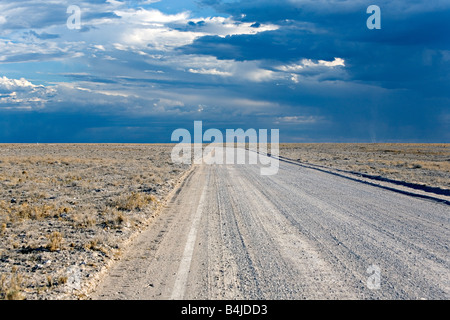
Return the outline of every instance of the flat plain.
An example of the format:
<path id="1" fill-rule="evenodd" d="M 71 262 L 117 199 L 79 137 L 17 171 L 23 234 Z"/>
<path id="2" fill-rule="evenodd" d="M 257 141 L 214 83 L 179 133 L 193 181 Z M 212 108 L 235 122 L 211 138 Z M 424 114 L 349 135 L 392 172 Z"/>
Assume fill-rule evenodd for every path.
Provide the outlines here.
<path id="1" fill-rule="evenodd" d="M 184 213 L 196 211 L 197 206 L 193 197 L 201 188 L 194 183 L 182 185 L 182 193 L 192 206 L 172 205 L 172 212 L 164 219 L 164 201 L 181 183 L 191 167 L 173 164 L 170 157 L 173 145 L 93 144 L 2 144 L 0 148 L 0 293 L 0 299 L 87 299 L 102 276 L 108 273 L 114 263 L 130 252 L 139 252 L 138 259 L 148 256 L 151 249 L 141 246 L 130 251 L 132 240 L 142 232 L 146 232 L 143 244 L 169 243 L 182 251 L 184 245 L 180 239 L 181 232 L 175 232 L 173 239 L 157 228 L 181 219 L 177 230 L 188 224 Z M 280 144 L 280 155 L 300 163 L 383 177 L 392 180 L 433 187 L 446 192 L 450 189 L 450 144 Z M 299 204 L 293 200 L 300 196 L 312 203 L 301 212 L 317 211 L 327 219 L 331 219 L 326 210 L 331 204 L 326 204 L 328 193 L 339 192 L 349 198 L 358 185 L 346 185 L 340 179 L 331 181 L 343 184 L 342 189 L 333 191 L 321 183 L 330 180 L 327 176 L 310 176 L 309 170 L 283 165 L 279 175 L 261 184 L 256 183 L 262 178 L 256 176 L 249 180 L 242 195 L 260 185 L 249 197 L 255 201 L 248 204 L 236 195 L 233 209 L 226 207 L 229 203 L 226 191 L 229 185 L 240 184 L 250 168 L 237 175 L 238 167 L 219 167 L 196 183 L 208 185 L 206 177 L 220 177 L 209 183 L 210 200 L 205 201 L 205 212 L 215 212 L 214 201 L 220 200 L 219 211 L 226 216 L 243 206 L 247 210 L 238 210 L 244 222 L 252 214 L 264 224 L 269 223 L 274 218 L 257 205 L 260 201 L 273 202 L 272 212 L 276 212 L 288 204 L 293 216 L 306 219 L 305 213 L 299 217 Z M 312 247 L 318 245 L 313 240 L 324 221 L 313 225 L 313 221 L 307 219 L 301 225 L 311 224 L 311 230 L 294 230 L 300 239 L 291 243 L 286 240 L 295 234 L 283 236 L 281 250 L 310 250 L 292 247 L 292 243 L 310 243 Z M 296 176 L 301 180 L 314 179 L 318 194 L 306 196 L 309 191 L 297 185 Z M 403 223 L 410 222 L 413 235 L 414 225 L 410 209 Z M 219 253 L 226 248 L 215 241 L 211 246 Z M 301 269 L 302 277 L 311 275 L 311 282 L 317 270 L 309 270 L 305 275 Z M 440 237 L 441 232 L 431 228 L 430 237 Z M 258 238 L 252 245 L 256 247 L 269 239 Z M 207 254 L 217 266 L 227 261 L 215 261 L 212 253 Z M 236 297 L 224 289 L 223 295 L 213 297 Z M 373 193 L 375 204 L 377 189 L 369 188 L 367 194 Z M 170 245 L 160 251 L 175 254 Z M 263 198 L 262 191 L 267 195 L 278 192 L 276 197 Z M 331 225 L 337 233 L 343 232 L 336 223 Z M 309 294 L 305 288 L 304 298 L 322 297 Z M 205 229 L 205 234 L 214 234 L 214 224 L 211 230 Z M 155 272 L 167 272 L 154 265 Z M 426 203 L 421 203 L 422 211 L 426 213 Z M 388 297 L 404 297 L 394 292 Z M 294 183 L 292 190 L 282 187 Z M 135 269 L 136 261 L 130 260 L 131 267 Z M 447 230 L 447 222 L 438 227 Z M 151 261 L 142 261 L 146 269 Z M 132 279 L 138 279 L 137 275 L 127 274 Z M 202 274 L 200 266 L 194 274 Z M 227 219 L 229 226 L 237 223 Z M 217 286 L 209 279 L 211 288 Z M 313 249 L 314 255 L 323 254 Z M 230 275 L 225 282 L 234 280 Z M 355 207 L 362 199 L 354 201 Z M 408 202 L 394 198 L 403 204 Z M 237 263 L 246 255 L 240 255 Z M 248 229 L 251 234 L 259 232 Z M 160 290 L 169 290 L 167 285 Z M 430 294 L 431 298 L 441 294 Z M 440 205 L 434 211 L 440 212 Z M 325 283 L 322 290 L 328 290 Z M 198 281 L 199 289 L 203 282 Z M 113 284 L 121 279 L 115 278 Z M 289 196 L 293 189 L 296 193 Z M 446 274 L 446 269 L 439 274 Z"/>
<path id="2" fill-rule="evenodd" d="M 66 144 L 0 144 L 0 263 L 0 299 L 77 299 L 87 292 L 98 274 L 106 269 L 107 265 L 120 255 L 128 239 L 145 227 L 157 210 L 165 196 L 173 189 L 177 181 L 190 166 L 174 165 L 170 157 L 172 145 Z"/>
<path id="3" fill-rule="evenodd" d="M 280 155 L 290 159 L 305 163 L 323 166 L 331 168 L 382 177 L 387 179 L 438 188 L 450 190 L 450 144 L 426 144 L 374 143 L 300 143 L 296 144 L 280 144 Z"/>

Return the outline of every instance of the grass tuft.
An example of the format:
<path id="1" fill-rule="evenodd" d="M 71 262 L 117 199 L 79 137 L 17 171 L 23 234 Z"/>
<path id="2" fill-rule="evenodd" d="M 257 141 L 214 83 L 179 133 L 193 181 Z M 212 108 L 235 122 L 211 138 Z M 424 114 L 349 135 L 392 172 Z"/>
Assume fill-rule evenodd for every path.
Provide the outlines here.
<path id="1" fill-rule="evenodd" d="M 23 289 L 23 277 L 17 272 L 17 268 L 13 267 L 11 274 L 8 281 L 6 274 L 2 274 L 0 277 L 0 300 L 24 300 Z"/>
<path id="2" fill-rule="evenodd" d="M 57 251 L 62 249 L 62 247 L 63 237 L 61 233 L 57 232 L 54 232 L 47 236 L 49 242 L 46 247 L 49 250 L 52 252 Z"/>

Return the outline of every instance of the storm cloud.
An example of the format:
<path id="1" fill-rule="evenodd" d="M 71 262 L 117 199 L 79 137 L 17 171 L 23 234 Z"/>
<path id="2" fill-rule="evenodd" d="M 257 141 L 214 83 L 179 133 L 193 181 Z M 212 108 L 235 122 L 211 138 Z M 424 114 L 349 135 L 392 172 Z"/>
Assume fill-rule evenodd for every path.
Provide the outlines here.
<path id="1" fill-rule="evenodd" d="M 191 126 L 194 120 L 203 120 L 205 127 L 225 128 L 278 128 L 283 141 L 359 141 L 448 142 L 450 115 L 450 5 L 447 1 L 377 1 L 381 11 L 381 30 L 371 30 L 366 27 L 368 1 L 308 1 L 294 0 L 224 1 L 214 0 L 192 1 L 163 0 L 159 1 L 80 1 L 82 29 L 73 31 L 66 27 L 68 1 L 24 1 L 18 2 L 0 1 L 0 114 L 2 126 L 0 141 L 40 141 L 101 142 L 169 142 L 172 129 Z M 20 131 L 14 124 L 20 122 Z"/>

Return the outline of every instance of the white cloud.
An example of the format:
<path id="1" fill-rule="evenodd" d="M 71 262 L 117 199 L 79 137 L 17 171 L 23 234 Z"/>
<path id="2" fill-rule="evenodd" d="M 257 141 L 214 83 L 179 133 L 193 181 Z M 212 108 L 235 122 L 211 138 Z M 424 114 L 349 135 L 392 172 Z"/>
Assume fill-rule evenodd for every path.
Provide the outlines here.
<path id="1" fill-rule="evenodd" d="M 263 23 L 256 28 L 252 23 L 236 21 L 231 17 L 210 17 L 193 19 L 188 11 L 172 14 L 166 14 L 155 9 L 124 9 L 127 4 L 122 1 L 109 0 L 106 4 L 80 4 L 83 10 L 82 21 L 83 32 L 70 30 L 65 27 L 65 23 L 51 25 L 43 23 L 41 28 L 31 29 L 40 34 L 48 33 L 59 37 L 44 40 L 33 37 L 24 38 L 23 34 L 30 31 L 27 25 L 20 29 L 17 25 L 6 41 L 0 38 L 0 63 L 45 61 L 59 59 L 67 59 L 67 66 L 73 75 L 82 70 L 90 70 L 86 77 L 68 77 L 71 82 L 65 83 L 58 82 L 51 86 L 36 85 L 24 78 L 18 79 L 0 78 L 1 102 L 2 108 L 9 104 L 18 108 L 21 105 L 36 107 L 47 106 L 48 110 L 62 108 L 63 101 L 72 106 L 77 105 L 82 109 L 92 104 L 111 106 L 125 105 L 132 109 L 130 101 L 139 100 L 136 105 L 147 106 L 168 111 L 183 108 L 187 113 L 201 105 L 208 105 L 208 111 L 214 110 L 214 105 L 211 101 L 203 102 L 204 96 L 198 98 L 190 95 L 175 97 L 173 91 L 167 92 L 159 89 L 157 82 L 149 84 L 149 79 L 169 81 L 186 80 L 185 77 L 195 77 L 195 81 L 209 81 L 191 74 L 216 76 L 238 82 L 262 82 L 280 78 L 280 73 L 265 68 L 257 61 L 220 60 L 213 56 L 201 55 L 185 55 L 174 49 L 181 46 L 190 44 L 198 38 L 207 35 L 225 37 L 230 35 L 253 34 L 270 30 L 276 30 L 278 26 Z M 14 5 L 9 5 L 8 22 L 10 17 L 26 17 L 31 11 L 33 1 L 24 1 L 24 6 L 14 11 Z M 70 69 L 74 64 L 69 60 L 77 57 L 86 68 Z M 127 74 L 131 79 L 115 82 L 116 73 Z M 102 79 L 114 81 L 104 83 L 88 76 L 94 73 Z M 102 19 L 102 13 L 114 13 L 121 18 L 119 20 L 108 15 Z M 37 1 L 34 8 L 42 8 L 43 2 Z M 93 16 L 90 20 L 84 19 L 89 14 Z M 43 19 L 49 15 L 43 10 Z M 30 18 L 33 25 L 39 23 Z M 59 5 L 67 4 L 63 0 Z M 115 61 L 113 68 L 110 61 Z M 105 11 L 97 10 L 105 7 Z"/>
<path id="2" fill-rule="evenodd" d="M 281 123 L 300 124 L 314 124 L 324 120 L 323 117 L 317 116 L 285 116 L 283 117 L 278 117 L 276 122 L 275 123 L 277 124 Z"/>
<path id="3" fill-rule="evenodd" d="M 41 61 L 63 59 L 80 57 L 84 55 L 83 51 L 83 44 L 81 43 L 68 42 L 60 43 L 56 41 L 39 41 L 23 42 L 5 39 L 0 39 L 0 63 Z"/>
<path id="4" fill-rule="evenodd" d="M 93 47 L 98 50 L 103 51 L 105 51 L 106 50 L 104 46 L 102 45 L 94 45 Z"/>
<path id="5" fill-rule="evenodd" d="M 170 67 L 177 70 L 188 70 L 192 73 L 228 76 L 240 73 L 231 63 L 225 63 L 226 67 L 222 69 L 221 64 L 210 65 L 210 63 L 195 65 L 188 64 L 182 59 L 172 59 L 169 55 L 180 56 L 173 50 L 178 47 L 191 44 L 200 37 L 210 35 L 224 37 L 232 35 L 251 34 L 278 29 L 277 25 L 261 24 L 255 29 L 252 23 L 236 21 L 231 17 L 218 17 L 192 18 L 190 12 L 185 11 L 174 14 L 166 14 L 156 9 L 134 8 L 126 8 L 126 2 L 114 0 L 110 0 L 105 3 L 92 3 L 81 1 L 80 6 L 82 10 L 82 28 L 87 32 L 76 32 L 65 27 L 65 16 L 62 22 L 49 16 L 50 13 L 59 12 L 61 7 L 68 5 L 68 1 L 61 1 L 56 8 L 49 6 L 43 1 L 24 1 L 20 7 L 12 4 L 0 5 L 7 14 L 7 19 L 11 18 L 15 21 L 28 20 L 27 24 L 19 25 L 7 25 L 15 28 L 8 40 L 0 39 L 0 63 L 43 61 L 48 60 L 79 58 L 84 54 L 86 57 L 111 61 L 125 59 L 122 53 L 118 54 L 117 50 L 139 54 L 153 63 L 158 60 L 159 53 L 172 60 Z M 252 81 L 265 81 L 271 77 L 271 71 L 251 69 L 248 75 L 239 74 L 245 79 Z M 42 26 L 35 29 L 39 34 L 45 33 L 59 36 L 57 39 L 37 39 L 32 37 L 24 38 L 22 32 L 28 32 L 31 25 Z M 33 16 L 32 11 L 38 9 L 43 13 L 37 17 Z M 147 4 L 157 1 L 150 0 L 138 3 Z M 114 18 L 105 13 L 112 13 L 121 18 Z"/>
<path id="6" fill-rule="evenodd" d="M 327 67 L 344 66 L 345 66 L 345 62 L 344 59 L 340 58 L 336 58 L 332 61 L 319 60 L 318 63 L 320 65 L 322 65 Z"/>
<path id="7" fill-rule="evenodd" d="M 202 34 L 193 32 L 183 32 L 162 26 L 160 27 L 145 27 L 147 28 L 140 27 L 129 30 L 127 33 L 123 33 L 120 37 L 121 43 L 126 45 L 128 50 L 136 51 L 141 48 L 150 49 L 161 51 L 166 51 L 174 49 L 174 48 L 190 44 L 198 37 L 202 36 Z"/>
<path id="8" fill-rule="evenodd" d="M 346 71 L 340 67 L 345 67 L 345 60 L 341 58 L 335 58 L 331 61 L 321 60 L 316 60 L 316 62 L 311 59 L 302 59 L 300 62 L 287 65 L 276 66 L 275 69 L 280 71 L 286 73 L 286 78 L 290 79 L 293 83 L 298 84 L 302 78 L 304 79 L 305 77 L 314 78 L 317 80 L 326 79 L 330 77 L 334 78 L 339 77 L 341 78 L 346 76 Z"/>
<path id="9" fill-rule="evenodd" d="M 259 82 L 264 82 L 279 79 L 283 79 L 283 73 L 268 70 L 261 66 L 261 61 L 246 61 L 224 60 L 220 60 L 213 56 L 199 55 L 174 55 L 172 56 L 166 56 L 163 60 L 156 62 L 160 65 L 169 66 L 177 66 L 179 70 L 185 70 L 190 73 L 196 74 L 213 75 L 224 77 L 233 77 L 235 81 L 240 82 L 244 81 Z"/>
<path id="10" fill-rule="evenodd" d="M 15 90 L 21 88 L 35 88 L 38 87 L 27 80 L 23 78 L 19 79 L 8 79 L 8 78 L 4 76 L 0 78 L 0 89 L 11 91 L 11 90 Z"/>
<path id="11" fill-rule="evenodd" d="M 0 78 L 0 108 L 17 109 L 28 109 L 40 107 L 54 95 L 56 91 L 53 87 L 46 87 L 42 85 L 36 85 L 29 81 L 23 78 L 17 79 L 10 79 L 4 76 Z"/>
<path id="12" fill-rule="evenodd" d="M 286 72 L 298 72 L 300 71 L 305 67 L 301 64 L 292 64 L 290 65 L 283 65 L 278 67 L 277 69 Z"/>
<path id="13" fill-rule="evenodd" d="M 226 18 L 224 17 L 211 17 L 203 19 L 192 19 L 189 21 L 197 23 L 202 22 L 202 24 L 199 28 L 204 35 L 215 35 L 223 37 L 234 35 L 247 35 L 256 34 L 262 32 L 276 30 L 279 28 L 277 25 L 269 24 L 260 24 L 258 28 L 252 27 L 254 23 L 246 23 L 238 22 L 234 21 L 231 17 Z"/>
<path id="14" fill-rule="evenodd" d="M 203 68 L 199 69 L 194 69 L 190 68 L 188 71 L 192 73 L 203 74 L 215 75 L 222 76 L 232 76 L 232 73 L 230 72 L 220 71 L 215 68 L 211 69 L 207 69 Z"/>
<path id="15" fill-rule="evenodd" d="M 189 12 L 183 12 L 173 15 L 169 14 L 165 14 L 158 10 L 154 9 L 147 10 L 142 8 L 137 9 L 119 10 L 114 11 L 115 14 L 121 17 L 123 22 L 127 24 L 131 24 L 143 26 L 145 25 L 156 26 L 161 26 L 167 23 L 179 21 L 186 21 L 189 17 Z"/>
<path id="16" fill-rule="evenodd" d="M 295 73 L 299 73 L 303 71 L 308 68 L 323 67 L 327 67 L 329 68 L 336 67 L 340 66 L 345 67 L 345 60 L 341 58 L 334 58 L 334 61 L 319 60 L 315 62 L 311 59 L 302 59 L 300 63 L 287 65 L 283 65 L 276 68 L 281 71 Z"/>
<path id="17" fill-rule="evenodd" d="M 121 25 L 120 31 L 116 28 L 116 32 L 109 33 L 109 36 L 114 35 L 117 41 L 123 45 L 128 47 L 128 50 L 136 50 L 139 48 L 151 48 L 157 50 L 166 51 L 178 47 L 193 43 L 196 39 L 203 36 L 212 35 L 223 37 L 234 35 L 255 34 L 266 31 L 278 29 L 278 26 L 269 24 L 262 24 L 257 28 L 252 27 L 253 23 L 244 23 L 235 21 L 230 17 L 226 18 L 222 17 L 213 17 L 192 19 L 187 11 L 174 14 L 165 14 L 159 10 L 138 8 L 140 9 L 115 10 L 114 13 L 122 18 L 111 22 L 111 23 Z M 201 22 L 201 24 L 194 28 L 188 28 L 189 23 L 197 24 Z"/>
<path id="18" fill-rule="evenodd" d="M 251 81 L 258 82 L 262 82 L 272 80 L 275 78 L 276 74 L 275 72 L 268 70 L 257 68 L 253 70 L 250 70 L 244 74 L 243 75 L 245 78 Z"/>

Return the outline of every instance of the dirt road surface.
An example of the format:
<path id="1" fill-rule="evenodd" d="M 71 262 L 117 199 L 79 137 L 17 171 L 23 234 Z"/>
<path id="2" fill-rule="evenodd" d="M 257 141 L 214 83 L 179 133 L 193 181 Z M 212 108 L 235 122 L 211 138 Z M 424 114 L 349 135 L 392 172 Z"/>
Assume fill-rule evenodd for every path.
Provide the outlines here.
<path id="1" fill-rule="evenodd" d="M 257 165 L 197 165 L 168 205 L 149 228 L 139 235 L 121 259 L 111 269 L 89 298 L 96 299 L 449 299 L 450 287 L 449 240 L 449 204 L 427 199 L 417 198 L 290 163 L 280 162 L 278 175 L 262 176 Z"/>

